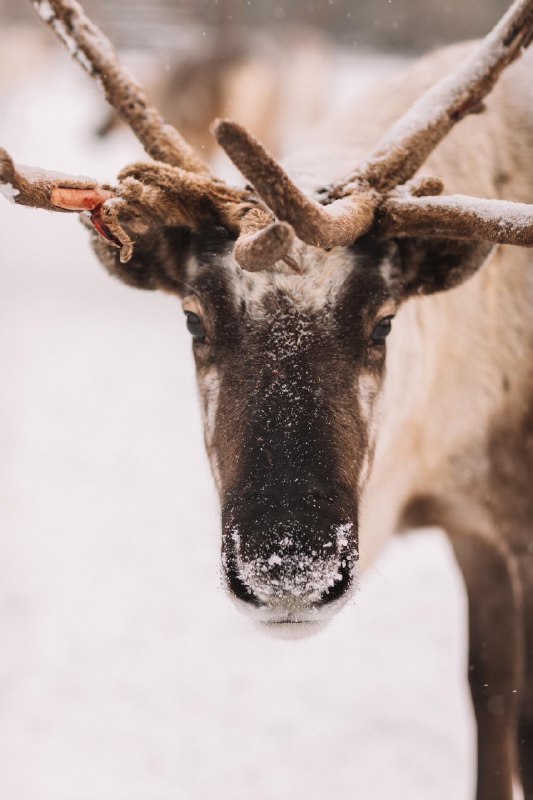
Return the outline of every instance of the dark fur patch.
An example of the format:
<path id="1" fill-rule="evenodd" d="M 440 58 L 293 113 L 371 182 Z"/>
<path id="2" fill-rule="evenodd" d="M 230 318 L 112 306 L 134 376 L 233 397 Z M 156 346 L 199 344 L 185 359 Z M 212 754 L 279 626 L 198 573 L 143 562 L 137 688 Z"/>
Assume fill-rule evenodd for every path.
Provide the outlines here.
<path id="1" fill-rule="evenodd" d="M 418 294 L 429 294 L 448 290 L 460 285 L 474 275 L 487 259 L 493 249 L 493 245 L 488 242 L 445 239 L 429 239 L 410 239 L 398 240 L 399 256 L 401 271 L 398 280 L 403 298 Z"/>
<path id="2" fill-rule="evenodd" d="M 184 289 L 184 274 L 194 236 L 188 229 L 175 227 L 169 228 L 162 227 L 142 235 L 135 244 L 131 260 L 124 264 L 120 262 L 119 249 L 105 242 L 97 233 L 92 233 L 92 246 L 98 258 L 110 274 L 130 286 L 137 288 L 151 290 L 159 289 L 181 295 Z"/>

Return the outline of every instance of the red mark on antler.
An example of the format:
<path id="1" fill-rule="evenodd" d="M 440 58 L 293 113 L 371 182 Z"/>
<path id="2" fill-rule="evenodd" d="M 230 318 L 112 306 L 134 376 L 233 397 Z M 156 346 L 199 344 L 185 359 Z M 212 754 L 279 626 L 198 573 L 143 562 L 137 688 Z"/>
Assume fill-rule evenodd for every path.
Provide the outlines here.
<path id="1" fill-rule="evenodd" d="M 52 189 L 50 199 L 52 204 L 67 211 L 89 211 L 91 222 L 100 235 L 115 246 L 121 247 L 121 243 L 102 219 L 101 212 L 102 206 L 105 201 L 115 196 L 113 192 L 96 186 L 92 188 L 75 188 L 58 186 Z"/>
<path id="2" fill-rule="evenodd" d="M 53 188 L 50 195 L 50 199 L 51 203 L 59 208 L 71 211 L 90 211 L 102 205 L 104 201 L 114 196 L 113 192 L 101 188 L 97 186 L 93 188 L 72 188 L 59 186 Z"/>
<path id="3" fill-rule="evenodd" d="M 100 235 L 115 246 L 122 247 L 122 243 L 120 241 L 112 232 L 103 220 L 101 216 L 101 212 L 102 204 L 101 204 L 91 211 L 90 218 L 93 225 Z"/>

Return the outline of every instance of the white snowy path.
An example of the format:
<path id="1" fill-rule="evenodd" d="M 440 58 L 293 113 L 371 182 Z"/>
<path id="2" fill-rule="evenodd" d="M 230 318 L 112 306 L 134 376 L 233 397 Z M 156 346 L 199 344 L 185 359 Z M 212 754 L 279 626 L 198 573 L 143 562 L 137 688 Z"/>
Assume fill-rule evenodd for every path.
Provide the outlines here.
<path id="1" fill-rule="evenodd" d="M 216 500 L 203 451 L 189 344 L 178 299 L 129 290 L 106 276 L 87 248 L 86 235 L 75 218 L 13 207 L 1 198 L 0 211 L 0 694 L 0 793 L 3 800 L 348 800 L 470 800 L 472 783 L 473 725 L 464 678 L 465 598 L 448 546 L 438 531 L 397 540 L 377 562 L 354 602 L 324 631 L 312 639 L 290 642 L 269 639 L 238 614 L 218 585 L 219 538 Z M 21 161 L 108 179 L 137 153 L 126 135 L 105 146 L 90 141 L 89 126 L 96 100 L 66 58 L 0 99 L 0 142 Z"/>

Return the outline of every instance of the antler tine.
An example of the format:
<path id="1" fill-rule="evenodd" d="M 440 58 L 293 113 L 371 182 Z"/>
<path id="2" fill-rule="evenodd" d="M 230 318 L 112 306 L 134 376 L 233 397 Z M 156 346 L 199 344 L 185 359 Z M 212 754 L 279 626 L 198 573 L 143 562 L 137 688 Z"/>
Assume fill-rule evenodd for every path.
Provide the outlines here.
<path id="1" fill-rule="evenodd" d="M 184 224 L 195 229 L 197 219 L 221 225 L 232 234 L 238 234 L 234 254 L 237 262 L 243 269 L 254 271 L 266 269 L 279 260 L 285 259 L 294 239 L 294 232 L 290 225 L 276 220 L 273 214 L 261 206 L 249 190 L 234 188 L 206 176 L 193 175 L 177 168 L 161 164 L 133 164 L 121 171 L 119 195 L 128 202 L 138 204 L 141 199 L 148 216 L 176 224 Z"/>
<path id="2" fill-rule="evenodd" d="M 130 73 L 121 65 L 109 40 L 86 15 L 76 0 L 31 0 L 34 6 L 41 17 L 54 31 L 67 48 L 89 75 L 101 84 L 107 100 L 133 131 L 144 147 L 147 153 L 156 160 L 179 167 L 192 172 L 209 174 L 209 168 L 196 154 L 174 127 L 167 123 L 157 109 L 149 103 L 143 90 Z"/>
<path id="3" fill-rule="evenodd" d="M 479 199 L 461 195 L 432 197 L 389 197 L 380 209 L 376 233 L 389 238 L 421 236 L 431 237 L 436 236 L 475 239 L 496 243 L 533 247 L 533 205 L 500 200 Z"/>
<path id="4" fill-rule="evenodd" d="M 292 181 L 283 169 L 255 138 L 239 125 L 228 120 L 218 120 L 212 128 L 219 143 L 236 166 L 253 185 L 258 194 L 277 217 L 290 222 L 299 238 L 312 245 L 328 248 L 339 245 L 348 245 L 368 231 L 373 222 L 375 209 L 380 196 L 370 191 L 352 195 L 325 207 L 305 195 Z"/>
<path id="5" fill-rule="evenodd" d="M 76 211 L 91 210 L 113 196 L 113 192 L 106 189 L 90 178 L 79 176 L 71 176 L 58 172 L 53 172 L 39 168 L 23 166 L 16 166 L 6 151 L 0 148 L 0 194 L 4 194 L 8 199 L 17 204 L 56 211 Z"/>
<path id="6" fill-rule="evenodd" d="M 121 246 L 124 261 L 131 256 L 132 243 L 118 222 L 119 211 L 138 212 L 141 206 L 150 217 L 152 203 L 167 209 L 175 223 L 196 227 L 206 208 L 211 218 L 239 236 L 234 254 L 244 269 L 263 269 L 280 259 L 287 260 L 295 231 L 306 243 L 326 248 L 350 244 L 374 227 L 385 235 L 409 235 L 408 231 L 434 233 L 439 230 L 453 236 L 469 235 L 494 241 L 529 244 L 530 210 L 496 205 L 494 201 L 473 201 L 468 198 L 430 198 L 389 195 L 390 189 L 410 179 L 449 130 L 464 116 L 477 110 L 501 72 L 533 40 L 533 0 L 517 0 L 464 66 L 424 94 L 392 129 L 349 180 L 331 189 L 329 205 L 322 205 L 302 193 L 260 143 L 237 124 L 222 120 L 215 127 L 216 138 L 270 209 L 262 208 L 249 190 L 236 190 L 211 177 L 210 171 L 178 133 L 147 100 L 143 90 L 120 64 L 110 42 L 85 15 L 77 0 L 31 0 L 42 18 L 48 23 L 87 72 L 102 84 L 107 100 L 127 122 L 152 157 L 161 163 L 152 166 L 158 174 L 148 181 L 148 191 L 143 190 L 141 181 L 125 176 L 116 193 L 87 180 L 41 171 L 37 179 L 28 175 L 27 168 L 16 168 L 7 154 L 0 150 L 0 174 L 5 194 L 18 203 L 57 210 L 90 210 L 94 226 L 110 241 Z M 176 172 L 164 179 L 165 168 Z M 178 195 L 183 202 L 174 207 Z"/>
<path id="7" fill-rule="evenodd" d="M 6 151 L 0 148 L 0 193 L 13 203 L 58 212 L 89 212 L 89 219 L 99 234 L 111 244 L 120 248 L 120 257 L 123 262 L 128 261 L 132 254 L 133 242 L 118 221 L 113 204 L 122 202 L 116 192 L 108 187 L 102 186 L 90 178 L 65 174 L 27 166 L 16 166 Z"/>
<path id="8" fill-rule="evenodd" d="M 504 68 L 514 61 L 533 39 L 533 0 L 516 0 L 492 31 L 485 37 L 466 62 L 450 75 L 444 78 L 423 94 L 397 123 L 389 131 L 366 160 L 342 186 L 336 188 L 342 196 L 345 184 L 368 184 L 378 191 L 385 192 L 411 178 L 454 125 L 469 114 L 482 111 L 482 101 L 491 90 Z"/>
<path id="9" fill-rule="evenodd" d="M 266 269 L 276 262 L 285 259 L 292 265 L 287 255 L 294 241 L 294 231 L 291 226 L 284 222 L 277 222 L 272 215 L 260 208 L 251 208 L 242 219 L 240 226 L 240 233 L 234 248 L 234 255 L 237 262 L 242 268 L 248 271 L 258 271 Z"/>

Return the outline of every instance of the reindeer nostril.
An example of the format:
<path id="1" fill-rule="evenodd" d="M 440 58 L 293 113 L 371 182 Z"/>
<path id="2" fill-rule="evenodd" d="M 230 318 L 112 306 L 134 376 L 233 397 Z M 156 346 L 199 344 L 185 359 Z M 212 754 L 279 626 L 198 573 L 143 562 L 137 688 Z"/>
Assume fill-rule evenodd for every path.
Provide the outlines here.
<path id="1" fill-rule="evenodd" d="M 253 591 L 242 579 L 239 572 L 235 538 L 230 536 L 226 541 L 223 556 L 224 569 L 227 586 L 232 594 L 238 599 L 256 607 L 261 607 L 263 604 Z"/>
<path id="2" fill-rule="evenodd" d="M 256 607 L 260 607 L 264 605 L 259 598 L 254 593 L 241 579 L 236 571 L 230 569 L 227 573 L 227 580 L 229 588 L 232 594 L 240 600 Z"/>
<path id="3" fill-rule="evenodd" d="M 353 574 L 346 560 L 339 569 L 338 578 L 322 595 L 316 605 L 318 607 L 334 602 L 343 596 L 352 586 Z"/>

